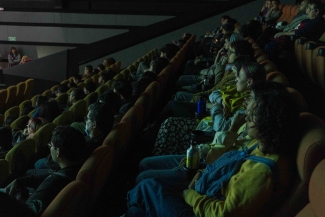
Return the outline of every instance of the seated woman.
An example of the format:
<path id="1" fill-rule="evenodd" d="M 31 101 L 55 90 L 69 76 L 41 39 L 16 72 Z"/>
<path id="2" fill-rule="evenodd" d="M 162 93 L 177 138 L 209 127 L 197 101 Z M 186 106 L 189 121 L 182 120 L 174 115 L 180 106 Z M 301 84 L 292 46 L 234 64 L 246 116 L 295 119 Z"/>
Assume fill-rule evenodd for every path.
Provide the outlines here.
<path id="1" fill-rule="evenodd" d="M 21 55 L 20 55 L 15 47 L 12 47 L 10 52 L 8 56 L 8 67 L 11 67 L 19 64 L 21 60 Z"/>
<path id="2" fill-rule="evenodd" d="M 266 77 L 265 69 L 260 65 L 256 63 L 246 63 L 237 74 L 236 85 L 225 86 L 221 89 L 213 91 L 209 96 L 210 103 L 207 103 L 211 108 L 210 112 L 211 118 L 209 122 L 209 127 L 204 130 L 208 131 L 217 131 L 228 130 L 235 115 L 243 113 L 243 103 L 245 98 L 250 90 L 253 83 L 260 81 L 265 81 Z M 162 124 L 158 133 L 155 146 L 153 152 L 155 155 L 170 154 L 184 154 L 190 143 L 190 131 L 194 129 L 197 125 L 195 117 L 196 103 L 191 103 L 179 102 L 173 106 L 170 102 L 165 109 L 165 114 L 169 114 L 170 118 L 166 119 Z M 167 110 L 169 105 L 172 109 Z"/>
<path id="3" fill-rule="evenodd" d="M 274 195 L 282 195 L 288 186 L 293 175 L 290 171 L 291 165 L 294 161 L 297 149 L 296 139 L 298 115 L 296 107 L 288 93 L 283 91 L 272 91 L 267 93 L 262 92 L 256 97 L 254 107 L 247 119 L 247 133 L 253 140 L 245 150 L 227 152 L 211 164 L 207 165 L 206 170 L 199 170 L 191 182 L 187 171 L 174 170 L 174 174 L 168 175 L 162 170 L 158 176 L 142 180 L 137 186 L 128 193 L 128 209 L 125 216 L 196 216 L 254 216 L 262 211 Z M 164 159 L 167 164 L 171 165 L 173 161 Z M 277 175 L 273 174 L 277 167 Z M 224 174 L 219 171 L 226 169 Z M 232 158 L 240 159 L 238 161 Z"/>
<path id="4" fill-rule="evenodd" d="M 42 127 L 45 123 L 48 123 L 42 118 L 37 117 L 35 118 L 30 118 L 30 120 L 28 122 L 27 127 L 22 131 L 24 132 L 18 131 L 14 131 L 14 136 L 13 136 L 15 141 L 17 141 L 14 143 L 17 143 L 23 140 L 28 139 L 32 139 L 34 134 L 36 133 L 38 129 Z"/>

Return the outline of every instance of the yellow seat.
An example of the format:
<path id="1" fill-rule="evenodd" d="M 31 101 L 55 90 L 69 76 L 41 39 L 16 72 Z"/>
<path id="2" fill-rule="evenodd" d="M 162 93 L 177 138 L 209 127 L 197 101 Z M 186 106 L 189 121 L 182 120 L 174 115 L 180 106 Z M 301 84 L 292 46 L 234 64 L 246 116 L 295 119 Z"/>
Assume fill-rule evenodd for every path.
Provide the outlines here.
<path id="1" fill-rule="evenodd" d="M 7 160 L 9 165 L 9 171 L 12 175 L 17 176 L 23 175 L 30 167 L 29 167 L 32 162 L 31 161 L 35 153 L 35 141 L 32 139 L 26 139 L 16 144 L 6 155 L 5 160 Z"/>
<path id="2" fill-rule="evenodd" d="M 9 165 L 8 161 L 7 161 L 4 159 L 0 159 L 0 184 L 6 181 L 10 175 L 9 170 Z"/>
<path id="3" fill-rule="evenodd" d="M 47 98 L 51 98 L 52 94 L 52 91 L 51 90 L 47 90 L 43 92 L 42 95 L 42 96 L 46 96 Z"/>
<path id="4" fill-rule="evenodd" d="M 98 94 L 98 96 L 99 96 L 105 92 L 107 89 L 108 91 L 108 86 L 104 85 L 102 85 L 98 87 L 95 92 L 99 93 Z"/>
<path id="5" fill-rule="evenodd" d="M 87 109 L 89 105 L 95 103 L 97 101 L 98 97 L 98 93 L 97 92 L 94 92 L 90 93 L 84 97 L 84 99 L 86 102 L 86 103 Z"/>
<path id="6" fill-rule="evenodd" d="M 24 101 L 19 104 L 19 108 L 20 112 L 19 114 L 21 115 L 22 114 L 25 107 L 32 107 L 32 101 L 30 100 L 26 100 Z"/>
<path id="7" fill-rule="evenodd" d="M 71 111 L 64 111 L 64 112 L 53 120 L 53 124 L 54 123 L 58 126 L 63 126 L 72 124 L 74 119 L 74 113 Z"/>
<path id="8" fill-rule="evenodd" d="M 129 80 L 130 79 L 130 75 L 131 73 L 130 69 L 127 68 L 125 69 L 119 73 L 123 75 L 123 79 L 125 80 Z"/>
<path id="9" fill-rule="evenodd" d="M 50 217 L 48 216 L 54 217 L 58 216 L 67 217 L 67 216 L 74 217 L 82 217 L 89 213 L 90 206 L 89 205 L 89 200 L 90 194 L 89 190 L 87 186 L 83 181 L 75 180 L 70 183 L 61 190 L 60 192 L 49 205 L 40 217 Z"/>
<path id="10" fill-rule="evenodd" d="M 89 202 L 91 207 L 95 203 L 98 198 L 99 194 L 103 191 L 103 188 L 108 179 L 112 165 L 114 153 L 114 145 L 109 146 L 103 145 L 94 150 L 90 157 L 86 161 L 81 168 L 78 174 L 76 179 L 86 183 L 90 190 L 90 198 Z"/>
<path id="11" fill-rule="evenodd" d="M 114 83 L 115 85 L 115 80 L 113 79 L 110 80 L 105 83 L 106 87 L 107 85 L 109 90 L 113 89 Z"/>
<path id="12" fill-rule="evenodd" d="M 32 105 L 34 108 L 36 104 L 36 100 L 39 95 L 40 97 L 40 94 L 38 94 L 34 96 L 30 99 L 32 101 Z"/>
<path id="13" fill-rule="evenodd" d="M 7 96 L 7 90 L 5 89 L 1 90 L 0 91 L 0 113 L 3 113 L 5 109 Z"/>
<path id="14" fill-rule="evenodd" d="M 83 81 L 85 82 L 82 83 L 86 83 L 85 84 L 89 82 L 94 82 L 92 78 L 89 78 Z"/>
<path id="15" fill-rule="evenodd" d="M 26 116 L 22 116 L 18 118 L 14 121 L 12 122 L 10 126 L 12 130 L 13 129 L 17 129 L 22 130 L 26 128 L 26 124 L 27 125 L 30 118 L 29 116 L 25 115 Z"/>
<path id="16" fill-rule="evenodd" d="M 39 158 L 44 157 L 46 157 L 49 153 L 49 149 L 47 145 L 49 143 L 52 136 L 52 133 L 56 126 L 56 124 L 54 123 L 48 123 L 44 125 L 39 129 L 36 132 L 33 136 L 33 140 L 35 141 L 35 153 Z"/>
<path id="17" fill-rule="evenodd" d="M 17 93 L 17 87 L 14 85 L 13 85 L 7 88 L 8 93 L 7 91 L 7 94 L 6 104 L 5 108 L 6 110 L 12 107 L 14 104 Z"/>
<path id="18" fill-rule="evenodd" d="M 83 89 L 85 85 L 85 83 L 84 82 L 80 82 L 77 86 L 78 88 Z"/>
<path id="19" fill-rule="evenodd" d="M 24 95 L 26 87 L 26 83 L 25 82 L 21 82 L 16 85 L 17 87 L 17 92 L 15 100 L 14 105 L 18 105 L 23 101 L 24 97 Z"/>
<path id="20" fill-rule="evenodd" d="M 70 112 L 71 110 L 74 114 L 74 122 L 79 122 L 83 121 L 87 114 L 87 103 L 86 101 L 82 99 L 74 103 L 69 109 Z"/>
<path id="21" fill-rule="evenodd" d="M 19 113 L 20 111 L 19 106 L 16 106 L 12 107 L 5 112 L 4 116 L 5 120 L 8 116 L 12 116 L 18 118 L 20 116 Z"/>
<path id="22" fill-rule="evenodd" d="M 61 94 L 54 99 L 58 102 L 59 105 L 67 105 L 69 98 L 69 94 L 65 93 L 63 93 Z"/>
<path id="23" fill-rule="evenodd" d="M 113 79 L 116 80 L 123 80 L 123 75 L 122 74 L 118 74 L 116 75 L 115 75 Z"/>
<path id="24" fill-rule="evenodd" d="M 73 87 L 69 89 L 66 93 L 69 94 L 73 91 L 74 87 Z"/>
<path id="25" fill-rule="evenodd" d="M 25 82 L 26 85 L 24 94 L 24 98 L 23 100 L 31 99 L 30 98 L 30 96 L 34 86 L 34 79 L 27 79 Z"/>
<path id="26" fill-rule="evenodd" d="M 28 115 L 30 117 L 32 117 L 33 113 L 37 110 L 35 109 L 31 111 Z"/>
<path id="27" fill-rule="evenodd" d="M 93 80 L 93 82 L 97 84 L 98 82 L 99 74 L 96 74 L 91 77 Z"/>
<path id="28" fill-rule="evenodd" d="M 70 81 L 69 80 L 65 80 L 60 83 L 63 84 L 68 85 Z"/>
<path id="29" fill-rule="evenodd" d="M 53 93 L 58 90 L 59 86 L 60 85 L 55 85 L 49 89 L 53 92 L 51 93 Z"/>

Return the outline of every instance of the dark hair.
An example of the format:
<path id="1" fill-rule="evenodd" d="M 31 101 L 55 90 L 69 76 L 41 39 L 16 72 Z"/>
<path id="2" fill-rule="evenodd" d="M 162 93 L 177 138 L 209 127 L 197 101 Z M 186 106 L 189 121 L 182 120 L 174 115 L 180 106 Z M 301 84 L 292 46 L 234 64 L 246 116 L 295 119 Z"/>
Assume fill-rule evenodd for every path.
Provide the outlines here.
<path id="1" fill-rule="evenodd" d="M 18 55 L 18 51 L 17 51 L 16 47 L 11 47 L 10 51 L 10 55 L 13 56 L 14 55 Z M 15 50 L 15 53 L 12 53 L 12 50 Z"/>
<path id="2" fill-rule="evenodd" d="M 72 81 L 73 82 L 69 82 L 68 87 L 70 88 L 77 87 L 77 84 Z"/>
<path id="3" fill-rule="evenodd" d="M 94 74 L 98 74 L 100 72 L 99 69 L 95 68 L 94 70 L 93 68 L 93 72 Z"/>
<path id="4" fill-rule="evenodd" d="M 82 133 L 78 130 L 68 125 L 69 126 L 60 126 L 56 127 L 52 133 L 51 143 L 52 142 L 54 147 L 60 149 L 65 157 L 69 160 L 72 161 L 78 161 L 83 159 L 86 146 L 86 142 L 85 138 Z"/>
<path id="5" fill-rule="evenodd" d="M 79 81 L 81 80 L 81 75 L 80 74 L 76 74 L 72 76 L 74 78 Z"/>
<path id="6" fill-rule="evenodd" d="M 261 65 L 257 63 L 251 62 L 243 65 L 242 68 L 244 70 L 246 78 L 252 78 L 254 82 L 263 81 L 267 80 L 266 79 L 266 72 L 265 68 Z M 239 72 L 239 70 L 237 70 L 237 75 Z"/>
<path id="7" fill-rule="evenodd" d="M 152 81 L 150 78 L 146 77 L 141 77 L 139 80 L 133 83 L 132 84 L 133 88 L 133 92 L 132 95 L 138 97 L 141 95 Z"/>
<path id="8" fill-rule="evenodd" d="M 29 104 L 25 104 L 23 108 L 23 110 L 21 116 L 28 115 L 30 112 L 34 110 L 34 107 L 33 109 L 32 105 Z"/>
<path id="9" fill-rule="evenodd" d="M 43 103 L 40 107 L 40 111 L 39 116 L 41 118 L 43 118 L 49 123 L 53 122 L 54 119 L 61 114 L 61 111 L 57 101 L 54 100 Z"/>
<path id="10" fill-rule="evenodd" d="M 7 116 L 7 118 L 5 120 L 4 124 L 5 126 L 9 126 L 19 117 L 13 116 L 9 116 L 11 115 Z"/>
<path id="11" fill-rule="evenodd" d="M 165 53 L 167 58 L 170 60 L 171 59 L 174 57 L 180 48 L 178 46 L 173 43 L 168 43 L 170 44 L 166 44 L 163 48 L 161 48 L 160 52 Z"/>
<path id="12" fill-rule="evenodd" d="M 90 81 L 86 83 L 84 87 L 88 92 L 89 90 L 89 94 L 90 93 L 94 92 L 97 88 L 97 86 L 94 82 Z"/>
<path id="13" fill-rule="evenodd" d="M 103 103 L 97 102 L 91 105 L 89 112 L 89 119 L 92 121 L 96 121 L 96 124 L 100 131 L 105 134 L 108 134 L 111 129 L 113 126 L 114 120 L 114 116 L 112 112 L 112 108 L 106 103 Z"/>
<path id="14" fill-rule="evenodd" d="M 70 94 L 73 94 L 75 97 L 75 101 L 80 101 L 78 100 L 84 99 L 85 95 L 84 91 L 80 88 L 74 88 L 71 92 Z"/>
<path id="15" fill-rule="evenodd" d="M 319 11 L 316 17 L 320 17 L 324 15 L 324 4 L 323 4 L 318 0 L 312 0 L 307 4 L 310 5 L 314 5 L 314 9 Z"/>
<path id="16" fill-rule="evenodd" d="M 91 65 L 86 65 L 85 67 L 91 74 L 93 70 L 93 66 Z"/>
<path id="17" fill-rule="evenodd" d="M 117 80 L 114 85 L 114 90 L 115 88 L 116 93 L 121 94 L 125 99 L 129 99 L 132 95 L 133 89 L 132 91 L 132 86 L 130 82 L 125 80 Z"/>
<path id="18" fill-rule="evenodd" d="M 44 103 L 48 101 L 48 97 L 46 96 L 39 95 L 36 99 L 35 103 L 36 103 L 39 108 L 43 103 Z"/>
<path id="19" fill-rule="evenodd" d="M 60 84 L 58 88 L 58 92 L 61 93 L 66 93 L 69 89 L 68 85 L 64 84 Z"/>
<path id="20" fill-rule="evenodd" d="M 35 118 L 30 118 L 29 123 L 30 126 L 29 126 L 32 130 L 34 133 L 46 123 L 46 120 L 42 118 L 37 117 Z"/>
<path id="21" fill-rule="evenodd" d="M 254 62 L 256 60 L 252 57 L 247 55 L 243 55 L 245 56 L 241 56 L 237 57 L 234 61 L 234 65 L 236 66 L 237 71 L 239 71 L 242 67 L 245 64 L 250 62 Z"/>
<path id="22" fill-rule="evenodd" d="M 156 73 L 157 75 L 169 64 L 169 60 L 167 58 L 161 57 L 159 57 L 157 58 L 150 63 L 151 66 L 152 64 L 152 71 Z"/>
<path id="23" fill-rule="evenodd" d="M 255 93 L 256 105 L 253 112 L 256 118 L 256 123 L 255 127 L 258 129 L 260 140 L 264 146 L 263 147 L 263 152 L 272 153 L 284 154 L 287 156 L 296 157 L 297 144 L 295 142 L 296 134 L 299 134 L 297 126 L 298 126 L 298 117 L 299 113 L 296 104 L 286 89 L 282 84 L 275 82 L 257 82 L 252 85 L 252 89 Z"/>
<path id="24" fill-rule="evenodd" d="M 231 19 L 231 17 L 227 15 L 224 15 L 220 18 L 223 19 L 227 19 L 227 20 Z"/>
<path id="25" fill-rule="evenodd" d="M 239 40 L 230 43 L 230 47 L 234 48 L 235 54 L 237 56 L 248 55 L 252 57 L 254 57 L 254 50 L 249 42 L 245 40 Z"/>
<path id="26" fill-rule="evenodd" d="M 105 60 L 107 61 L 107 62 L 111 64 L 117 63 L 115 62 L 117 61 L 113 58 L 111 57 Z"/>
<path id="27" fill-rule="evenodd" d="M 102 64 L 100 64 L 96 67 L 100 69 L 100 71 L 105 70 L 105 66 Z"/>
<path id="28" fill-rule="evenodd" d="M 97 102 L 107 104 L 111 106 L 113 110 L 114 113 L 118 113 L 121 105 L 121 98 L 117 95 L 119 94 L 114 93 L 114 92 L 110 90 L 105 92 L 98 97 Z"/>
<path id="29" fill-rule="evenodd" d="M 116 74 L 116 72 L 111 69 L 109 69 L 107 70 L 101 74 L 102 80 L 104 80 L 104 84 L 105 83 L 110 80 L 113 79 Z"/>
<path id="30" fill-rule="evenodd" d="M 230 23 L 225 23 L 227 24 L 222 25 L 223 30 L 224 30 L 228 33 L 235 31 L 234 30 L 234 25 Z"/>
<path id="31" fill-rule="evenodd" d="M 1 144 L 0 142 L 1 151 L 8 151 L 10 150 L 12 146 L 12 142 L 13 138 L 12 133 L 10 129 L 6 127 L 1 127 L 0 130 L 0 138 Z"/>

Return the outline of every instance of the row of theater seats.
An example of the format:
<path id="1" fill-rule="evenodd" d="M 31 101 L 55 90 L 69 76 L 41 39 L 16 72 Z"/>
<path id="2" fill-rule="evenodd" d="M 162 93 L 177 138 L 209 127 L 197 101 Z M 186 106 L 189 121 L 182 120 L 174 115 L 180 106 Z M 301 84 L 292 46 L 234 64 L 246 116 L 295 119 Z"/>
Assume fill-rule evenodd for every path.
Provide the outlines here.
<path id="1" fill-rule="evenodd" d="M 33 88 L 34 83 L 34 79 L 27 79 L 25 82 L 21 82 L 16 85 L 9 86 L 8 88 L 1 90 L 0 91 L 0 114 L 2 114 L 13 106 L 18 106 L 20 103 L 29 98 Z"/>
<path id="2" fill-rule="evenodd" d="M 299 38 L 295 40 L 295 46 L 294 48 L 295 52 L 295 56 L 297 60 L 298 65 L 301 71 L 313 82 L 325 92 L 325 43 L 320 42 L 310 41 L 304 38 Z"/>
<path id="3" fill-rule="evenodd" d="M 83 119 L 87 114 L 88 105 L 96 101 L 99 95 L 106 91 L 110 87 L 106 85 L 99 87 L 95 92 L 88 95 L 82 100 L 77 102 L 66 111 L 53 120 L 53 123 L 49 123 L 40 128 L 34 135 L 32 139 L 24 140 L 14 146 L 7 154 L 5 158 L 0 160 L 0 183 L 16 177 L 22 176 L 26 170 L 32 167 L 32 161 L 38 158 L 47 156 L 48 152 L 47 144 L 50 140 L 52 132 L 56 126 L 63 125 L 69 125 L 74 122 Z M 18 117 L 15 121 L 11 123 L 10 128 L 23 130 L 35 110 L 31 111 L 28 115 L 21 115 L 24 107 L 27 106 L 35 106 L 36 98 L 41 94 L 38 94 L 30 99 L 25 100 L 18 105 L 20 106 L 14 106 L 7 110 L 4 114 L 0 114 L 0 122 L 1 126 L 8 116 Z M 130 75 L 130 68 L 134 68 L 134 65 L 138 65 L 139 59 L 127 68 L 123 70 L 109 82 L 121 79 L 129 79 Z M 26 94 L 23 99 L 28 98 L 34 85 L 34 79 L 28 79 L 23 86 L 25 89 Z M 152 59 L 156 54 L 157 49 L 151 51 L 139 60 L 145 60 L 149 64 Z M 65 93 L 55 98 L 59 103 L 66 104 L 69 97 L 69 93 Z M 59 86 L 55 85 L 50 89 L 45 91 L 40 95 L 47 96 L 49 99 Z M 120 63 L 119 61 L 111 66 L 111 69 L 116 70 L 120 69 Z M 72 81 L 71 77 L 69 80 L 62 81 L 61 83 L 66 83 Z M 17 86 L 21 87 L 21 83 Z M 14 98 L 17 103 L 19 101 Z M 84 85 L 84 82 L 80 83 Z M 94 80 L 94 82 L 99 80 Z"/>
<path id="4" fill-rule="evenodd" d="M 291 93 L 295 92 L 295 96 L 296 100 L 301 107 L 300 120 L 300 125 L 302 128 L 302 136 L 298 146 L 298 152 L 296 160 L 297 166 L 297 171 L 295 171 L 295 177 L 288 192 L 286 197 L 282 200 L 282 205 L 275 210 L 267 210 L 264 216 L 297 216 L 301 217 L 318 216 L 325 216 L 325 209 L 323 205 L 325 201 L 324 195 L 325 189 L 323 184 L 325 180 L 324 171 L 320 170 L 324 168 L 325 162 L 325 125 L 324 121 L 315 115 L 307 112 L 307 105 L 303 96 L 292 88 L 287 88 Z M 295 45 L 295 51 L 298 64 L 303 72 L 312 80 L 323 88 L 325 80 L 323 76 L 324 72 L 324 57 L 322 52 L 323 47 L 318 47 L 308 44 L 316 42 L 307 42 L 301 43 L 302 39 L 297 39 Z M 263 65 L 268 73 L 267 80 L 271 80 L 282 83 L 288 86 L 289 82 L 286 76 L 276 70 L 276 66 L 272 63 L 263 64 L 264 61 L 269 61 L 267 56 L 251 38 L 245 38 L 252 43 L 252 45 L 255 50 L 255 55 L 257 62 Z M 287 5 L 282 8 L 283 15 L 277 20 L 290 22 L 297 12 L 297 6 Z M 276 198 L 273 198 L 273 203 L 276 203 Z M 270 71 L 275 70 L 275 72 Z"/>
<path id="5" fill-rule="evenodd" d="M 157 81 L 151 83 L 145 91 L 139 98 L 131 109 L 125 114 L 120 123 L 115 126 L 107 136 L 102 146 L 98 147 L 92 154 L 84 164 L 78 173 L 76 181 L 72 182 L 61 191 L 50 205 L 45 211 L 42 216 L 82 216 L 89 215 L 92 206 L 98 203 L 97 199 L 103 191 L 112 200 L 116 200 L 117 194 L 122 194 L 123 191 L 116 186 L 123 186 L 130 172 L 128 164 L 134 161 L 135 153 L 138 144 L 134 143 L 134 138 L 138 136 L 141 128 L 146 121 L 148 116 L 153 110 L 167 88 L 168 80 L 175 76 L 192 42 L 196 41 L 194 35 L 176 55 L 170 62 L 170 63 L 158 76 Z M 108 208 L 114 209 L 114 207 L 105 207 Z"/>

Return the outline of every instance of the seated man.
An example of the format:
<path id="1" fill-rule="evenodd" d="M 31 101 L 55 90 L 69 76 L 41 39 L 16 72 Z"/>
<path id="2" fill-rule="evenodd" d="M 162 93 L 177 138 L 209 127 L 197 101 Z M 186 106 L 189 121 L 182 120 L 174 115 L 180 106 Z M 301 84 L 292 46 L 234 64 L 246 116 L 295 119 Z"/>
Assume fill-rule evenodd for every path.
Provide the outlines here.
<path id="1" fill-rule="evenodd" d="M 110 57 L 110 58 L 104 60 L 103 63 L 104 66 L 106 70 L 109 69 L 110 66 L 116 62 L 116 60 L 115 59 Z"/>
<path id="2" fill-rule="evenodd" d="M 85 80 L 92 77 L 94 75 L 93 70 L 93 66 L 91 65 L 86 65 L 84 69 L 84 72 L 82 80 Z"/>
<path id="3" fill-rule="evenodd" d="M 84 160 L 86 144 L 85 139 L 79 131 L 69 126 L 57 126 L 52 134 L 51 142 L 48 144 L 53 161 L 59 164 L 60 168 L 58 171 L 41 175 L 35 175 L 18 178 L 9 184 L 5 189 L 5 191 L 14 197 L 16 190 L 28 187 L 36 189 L 34 193 L 27 199 L 26 204 L 36 213 L 40 215 L 47 207 L 62 189 L 68 184 L 75 179 L 78 172 Z"/>
<path id="4" fill-rule="evenodd" d="M 113 91 L 119 95 L 121 99 L 122 103 L 122 104 L 119 111 L 120 114 L 123 115 L 134 105 L 136 98 L 132 97 L 133 90 L 132 87 L 131 83 L 128 81 L 123 80 L 119 80 L 115 83 Z"/>

